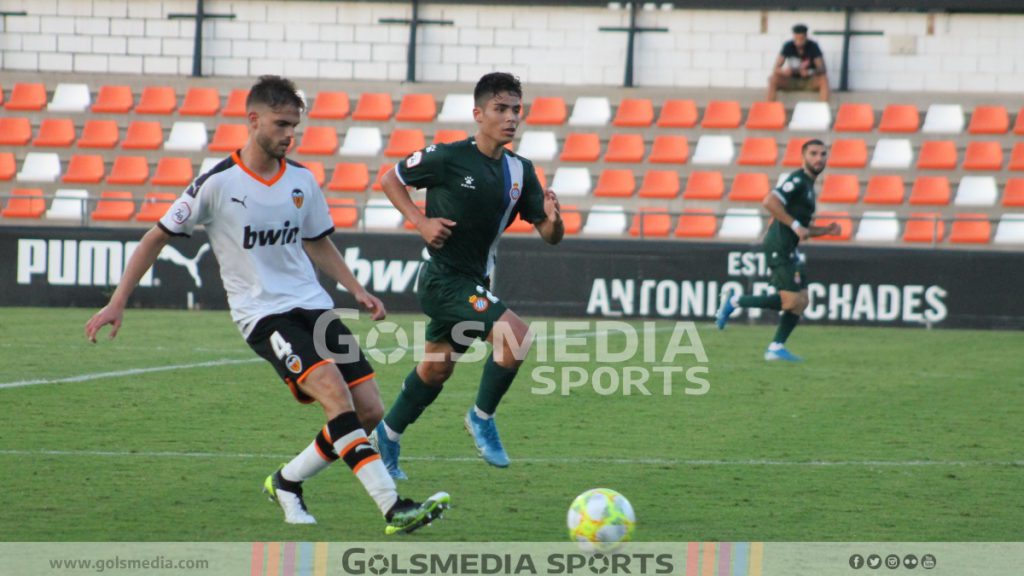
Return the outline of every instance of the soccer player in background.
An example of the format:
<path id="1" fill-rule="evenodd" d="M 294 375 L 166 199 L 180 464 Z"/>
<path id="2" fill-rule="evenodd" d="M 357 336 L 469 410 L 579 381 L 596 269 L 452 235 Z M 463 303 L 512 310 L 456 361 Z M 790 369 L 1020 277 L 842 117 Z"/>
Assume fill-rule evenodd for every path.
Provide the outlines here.
<path id="1" fill-rule="evenodd" d="M 776 290 L 775 294 L 738 296 L 731 290 L 726 291 L 717 314 L 716 324 L 719 329 L 724 329 L 732 312 L 738 308 L 763 308 L 782 311 L 775 336 L 764 354 L 765 360 L 799 362 L 801 358 L 790 353 L 785 347 L 788 338 L 797 325 L 808 304 L 807 279 L 803 255 L 798 248 L 799 243 L 813 237 L 840 233 L 840 226 L 834 222 L 826 227 L 811 225 L 816 208 L 815 181 L 826 165 L 827 149 L 822 141 L 813 138 L 802 146 L 803 167 L 791 174 L 765 198 L 763 204 L 773 218 L 763 242 L 763 250 L 771 272 L 770 283 Z"/>
<path id="2" fill-rule="evenodd" d="M 336 316 L 325 325 L 326 343 L 333 356 L 347 353 L 349 360 L 339 364 L 318 354 L 314 342 L 314 326 L 321 315 L 331 313 L 334 303 L 317 279 L 313 264 L 348 290 L 377 321 L 387 314 L 382 302 L 357 282 L 330 238 L 335 229 L 320 188 L 310 170 L 285 158 L 305 104 L 291 81 L 275 76 L 263 76 L 251 89 L 246 105 L 250 136 L 244 147 L 199 176 L 141 241 L 108 305 L 94 315 L 84 329 L 92 342 L 103 325 L 112 324 L 111 338 L 117 335 L 130 294 L 172 236 L 189 236 L 198 223 L 205 227 L 217 259 L 233 320 L 252 349 L 272 364 L 300 403 L 319 402 L 327 420 L 311 444 L 263 482 L 266 493 L 283 508 L 286 523 L 315 524 L 304 503 L 302 483 L 340 458 L 346 462 L 386 518 L 386 533 L 411 532 L 441 515 L 451 499 L 442 491 L 421 503 L 399 497 L 394 481 L 366 436 L 384 413 L 372 367 L 352 340 L 350 331 Z M 331 345 L 346 337 L 352 348 Z"/>
<path id="3" fill-rule="evenodd" d="M 465 425 L 485 462 L 498 467 L 507 467 L 510 461 L 499 437 L 494 417 L 498 404 L 511 385 L 530 345 L 527 324 L 489 291 L 499 238 L 517 215 L 533 225 L 547 244 L 558 244 L 565 233 L 556 194 L 541 187 L 531 162 L 504 148 L 514 138 L 522 113 L 522 89 L 518 79 L 508 73 L 491 73 L 482 77 L 475 87 L 473 116 L 479 127 L 474 137 L 450 144 L 433 145 L 412 154 L 385 175 L 381 182 L 390 201 L 416 228 L 427 244 L 430 258 L 422 264 L 417 282 L 419 302 L 430 321 L 427 328 L 424 359 L 409 373 L 396 400 L 372 436 L 390 473 L 397 479 L 407 478 L 398 463 L 401 435 L 437 397 L 454 370 L 456 358 L 477 338 L 485 339 L 495 347 L 484 365 L 475 405 L 466 412 Z M 413 203 L 407 187 L 427 189 L 425 214 Z"/>

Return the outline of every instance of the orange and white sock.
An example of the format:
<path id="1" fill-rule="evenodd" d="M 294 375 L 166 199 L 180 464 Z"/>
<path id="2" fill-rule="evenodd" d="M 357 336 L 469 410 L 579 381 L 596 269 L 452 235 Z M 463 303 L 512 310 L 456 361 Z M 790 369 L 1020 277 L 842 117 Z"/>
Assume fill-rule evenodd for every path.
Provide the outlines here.
<path id="1" fill-rule="evenodd" d="M 325 428 L 327 440 L 333 445 L 334 451 L 352 470 L 383 514 L 387 513 L 398 499 L 396 486 L 377 452 L 369 442 L 355 412 L 346 412 L 332 419 Z"/>

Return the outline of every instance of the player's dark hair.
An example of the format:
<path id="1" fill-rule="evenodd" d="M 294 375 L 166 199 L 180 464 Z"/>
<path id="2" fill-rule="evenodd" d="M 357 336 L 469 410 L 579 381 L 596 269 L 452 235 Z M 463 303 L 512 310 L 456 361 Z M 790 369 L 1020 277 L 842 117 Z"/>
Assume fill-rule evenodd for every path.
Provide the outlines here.
<path id="1" fill-rule="evenodd" d="M 480 78 L 474 90 L 474 102 L 477 107 L 483 108 L 487 101 L 504 92 L 506 92 L 522 98 L 522 88 L 519 79 L 511 74 L 500 72 L 495 72 L 487 74 Z"/>
<path id="2" fill-rule="evenodd" d="M 804 143 L 801 148 L 801 154 L 805 153 L 807 149 L 811 146 L 816 145 L 825 146 L 824 142 L 819 139 L 811 139 Z"/>
<path id="3" fill-rule="evenodd" d="M 265 75 L 260 77 L 257 83 L 252 86 L 246 100 L 246 109 L 256 104 L 263 104 L 273 109 L 286 104 L 294 105 L 301 111 L 305 109 L 305 102 L 299 94 L 295 85 L 291 80 L 275 75 Z"/>
<path id="4" fill-rule="evenodd" d="M 803 24 L 797 24 L 792 27 L 792 32 L 795 34 L 807 34 L 808 30 L 807 26 Z"/>

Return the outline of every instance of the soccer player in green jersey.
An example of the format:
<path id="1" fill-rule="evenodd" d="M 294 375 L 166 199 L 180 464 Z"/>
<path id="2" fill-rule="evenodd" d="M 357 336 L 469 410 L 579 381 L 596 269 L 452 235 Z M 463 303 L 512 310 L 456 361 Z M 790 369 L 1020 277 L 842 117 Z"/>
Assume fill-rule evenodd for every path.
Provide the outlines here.
<path id="1" fill-rule="evenodd" d="M 482 77 L 475 87 L 473 116 L 479 127 L 475 136 L 459 142 L 433 145 L 412 154 L 385 175 L 381 182 L 388 198 L 416 228 L 427 244 L 430 257 L 422 266 L 417 282 L 418 300 L 430 320 L 427 328 L 424 359 L 409 373 L 396 400 L 373 434 L 388 470 L 397 479 L 407 478 L 398 463 L 401 435 L 437 397 L 455 368 L 455 360 L 479 337 L 495 347 L 484 366 L 476 401 L 466 414 L 465 425 L 485 462 L 498 467 L 507 467 L 510 460 L 500 441 L 494 418 L 498 404 L 511 385 L 530 346 L 527 324 L 489 290 L 500 236 L 517 215 L 534 226 L 546 243 L 558 244 L 565 233 L 555 192 L 542 189 L 531 162 L 504 148 L 514 138 L 522 113 L 522 90 L 518 79 L 508 73 L 491 73 Z M 425 214 L 413 203 L 407 187 L 427 189 Z"/>
<path id="2" fill-rule="evenodd" d="M 775 336 L 765 352 L 764 359 L 770 361 L 779 360 L 797 362 L 802 359 L 785 349 L 786 341 L 799 322 L 801 315 L 808 305 L 807 277 L 805 273 L 804 258 L 798 249 L 798 244 L 812 237 L 839 234 L 840 228 L 836 222 L 824 227 L 811 225 L 816 207 L 815 180 L 825 167 L 827 151 L 823 141 L 812 139 L 802 146 L 803 167 L 793 172 L 765 198 L 763 204 L 773 218 L 762 246 L 771 272 L 771 284 L 776 290 L 775 294 L 738 296 L 731 290 L 726 291 L 717 314 L 716 324 L 719 329 L 724 329 L 733 311 L 742 307 L 764 308 L 782 311 Z"/>

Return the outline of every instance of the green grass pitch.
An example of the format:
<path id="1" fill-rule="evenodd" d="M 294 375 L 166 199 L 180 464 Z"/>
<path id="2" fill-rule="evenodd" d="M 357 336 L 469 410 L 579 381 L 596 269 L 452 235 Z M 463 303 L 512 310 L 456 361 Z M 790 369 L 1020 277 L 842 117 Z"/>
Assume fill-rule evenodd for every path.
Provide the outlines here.
<path id="1" fill-rule="evenodd" d="M 558 541 L 565 539 L 565 513 L 574 496 L 591 487 L 609 487 L 624 493 L 638 511 L 638 540 L 809 541 L 1020 541 L 1024 533 L 1024 333 L 801 326 L 791 340 L 791 348 L 808 359 L 801 365 L 767 365 L 760 355 L 774 328 L 736 325 L 721 333 L 702 323 L 698 331 L 708 356 L 708 394 L 638 395 L 602 395 L 585 386 L 566 396 L 531 394 L 531 357 L 499 411 L 499 425 L 513 465 L 500 471 L 479 461 L 461 422 L 475 395 L 481 365 L 461 365 L 441 396 L 403 439 L 404 467 L 412 479 L 398 485 L 405 496 L 422 497 L 442 488 L 452 494 L 454 507 L 444 521 L 409 538 L 425 540 Z M 309 528 L 284 525 L 279 509 L 259 493 L 264 477 L 310 441 L 323 422 L 319 407 L 296 404 L 269 365 L 256 358 L 240 338 L 226 312 L 129 311 L 118 339 L 90 345 L 81 334 L 92 309 L 4 309 L 0 313 L 0 509 L 0 534 L 5 541 L 359 541 L 383 539 L 383 520 L 348 469 L 339 463 L 306 484 L 307 502 L 320 523 Z M 376 365 L 384 403 L 390 405 L 413 361 L 408 357 L 396 365 Z M 167 366 L 175 369 L 101 378 L 88 375 Z M 392 319 L 406 327 L 422 317 L 396 315 Z M 370 322 L 354 322 L 356 334 L 365 333 Z M 51 382 L 14 387 L 9 384 L 33 380 Z M 591 373 L 598 363 L 580 363 Z"/>

